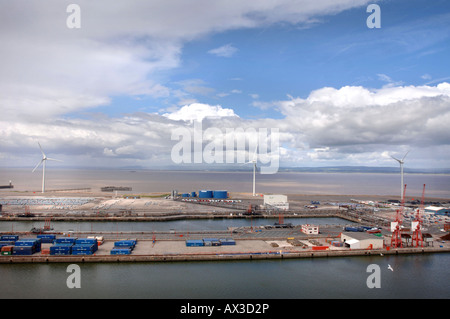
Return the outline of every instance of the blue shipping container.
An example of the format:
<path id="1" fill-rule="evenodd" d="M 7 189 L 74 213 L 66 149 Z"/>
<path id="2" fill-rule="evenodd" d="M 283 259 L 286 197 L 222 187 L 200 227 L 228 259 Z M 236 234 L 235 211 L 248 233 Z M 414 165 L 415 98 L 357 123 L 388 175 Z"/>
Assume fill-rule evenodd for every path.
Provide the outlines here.
<path id="1" fill-rule="evenodd" d="M 61 244 L 59 245 L 54 245 L 50 247 L 50 255 L 71 255 L 72 250 L 72 246 L 70 245 L 65 244 Z"/>
<path id="2" fill-rule="evenodd" d="M 225 190 L 217 190 L 213 192 L 213 197 L 216 199 L 227 199 L 228 197 L 228 192 Z"/>
<path id="3" fill-rule="evenodd" d="M 98 242 L 97 239 L 92 238 L 84 238 L 82 239 L 78 239 L 75 241 L 75 245 L 91 245 L 98 246 Z"/>
<path id="4" fill-rule="evenodd" d="M 130 247 L 132 250 L 135 247 L 136 243 L 136 241 L 132 240 L 121 240 L 123 241 L 118 241 L 114 243 L 114 246 L 117 247 Z"/>
<path id="5" fill-rule="evenodd" d="M 6 246 L 13 246 L 15 245 L 15 241 L 0 241 L 0 248 Z"/>
<path id="6" fill-rule="evenodd" d="M 41 239 L 41 242 L 44 243 L 53 243 L 56 238 L 56 235 L 50 234 L 40 234 L 42 235 L 37 235 L 37 238 Z"/>
<path id="7" fill-rule="evenodd" d="M 93 255 L 94 252 L 90 251 L 74 251 L 73 249 L 72 254 L 73 255 Z"/>
<path id="8" fill-rule="evenodd" d="M 40 239 L 32 238 L 28 238 L 26 239 L 22 239 L 15 242 L 15 246 L 22 246 L 20 247 L 27 246 L 31 246 L 34 248 L 35 252 L 40 252 L 41 250 L 41 241 Z"/>
<path id="9" fill-rule="evenodd" d="M 198 196 L 200 198 L 213 198 L 213 191 L 209 190 L 200 190 Z"/>
<path id="10" fill-rule="evenodd" d="M 57 238 L 55 241 L 55 243 L 59 244 L 60 243 L 64 243 L 75 244 L 75 242 L 77 238 L 71 237 L 60 237 L 62 238 Z"/>
<path id="11" fill-rule="evenodd" d="M 236 245 L 236 243 L 234 239 L 230 239 L 226 238 L 228 239 L 220 239 L 221 244 L 224 245 Z"/>
<path id="12" fill-rule="evenodd" d="M 131 254 L 131 249 L 123 248 L 115 248 L 110 251 L 111 256 L 112 255 L 127 255 Z"/>
<path id="13" fill-rule="evenodd" d="M 31 255 L 35 253 L 36 252 L 35 247 L 31 246 L 14 246 L 13 251 L 13 255 Z"/>
<path id="14" fill-rule="evenodd" d="M 186 246 L 191 247 L 195 247 L 204 246 L 204 244 L 203 240 L 186 240 Z"/>
<path id="15" fill-rule="evenodd" d="M 96 252 L 98 248 L 97 247 L 96 245 L 75 245 L 73 246 L 72 247 L 72 252 L 88 252 L 92 253 Z"/>
<path id="16" fill-rule="evenodd" d="M 19 237 L 18 235 L 2 235 L 0 239 L 2 240 L 0 241 L 16 241 L 20 238 Z"/>

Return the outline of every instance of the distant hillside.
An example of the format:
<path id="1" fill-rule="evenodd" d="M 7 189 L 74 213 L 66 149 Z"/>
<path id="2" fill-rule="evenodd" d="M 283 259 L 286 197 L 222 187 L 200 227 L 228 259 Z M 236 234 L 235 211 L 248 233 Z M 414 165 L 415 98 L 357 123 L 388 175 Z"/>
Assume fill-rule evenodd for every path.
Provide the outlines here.
<path id="1" fill-rule="evenodd" d="M 280 168 L 279 171 L 284 171 L 307 172 L 314 172 L 333 173 L 331 172 L 340 173 L 358 173 L 356 172 L 365 173 L 399 173 L 399 167 L 378 167 L 356 166 L 336 166 L 334 167 L 298 167 L 284 168 Z M 404 168 L 404 173 L 414 173 L 437 174 L 450 174 L 450 169 L 420 169 Z"/>

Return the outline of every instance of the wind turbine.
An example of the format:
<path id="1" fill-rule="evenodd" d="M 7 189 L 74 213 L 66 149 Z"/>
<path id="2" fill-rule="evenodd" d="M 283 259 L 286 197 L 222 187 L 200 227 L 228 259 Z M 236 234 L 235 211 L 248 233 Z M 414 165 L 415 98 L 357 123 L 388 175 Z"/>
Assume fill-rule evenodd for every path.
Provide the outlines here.
<path id="1" fill-rule="evenodd" d="M 36 165 L 32 171 L 33 172 L 38 168 L 41 163 L 43 165 L 43 169 L 42 186 L 42 193 L 46 192 L 45 191 L 45 172 L 46 162 L 47 160 L 63 162 L 60 160 L 59 160 L 47 157 L 44 152 L 39 142 L 38 143 L 42 154 L 42 158 L 40 162 Z"/>
<path id="2" fill-rule="evenodd" d="M 257 154 L 258 144 L 255 149 L 254 155 L 252 160 L 244 164 L 254 163 L 253 164 L 253 196 L 256 196 L 255 183 L 256 174 L 257 164 Z"/>
<path id="3" fill-rule="evenodd" d="M 403 200 L 403 190 L 404 184 L 403 179 L 404 181 L 404 176 L 403 170 L 404 160 L 408 154 L 410 152 L 408 151 L 403 157 L 401 160 L 396 158 L 392 156 L 391 157 L 398 162 L 399 162 L 400 166 L 401 180 L 401 200 Z"/>

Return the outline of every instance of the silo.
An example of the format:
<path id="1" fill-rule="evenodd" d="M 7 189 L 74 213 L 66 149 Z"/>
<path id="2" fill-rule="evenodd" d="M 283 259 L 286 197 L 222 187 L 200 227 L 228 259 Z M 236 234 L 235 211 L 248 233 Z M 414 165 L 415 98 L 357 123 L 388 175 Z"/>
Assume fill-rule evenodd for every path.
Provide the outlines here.
<path id="1" fill-rule="evenodd" d="M 213 193 L 214 198 L 217 199 L 227 199 L 228 197 L 228 192 L 225 190 L 215 190 Z"/>
<path id="2" fill-rule="evenodd" d="M 213 191 L 209 190 L 200 190 L 198 196 L 200 198 L 213 198 Z"/>

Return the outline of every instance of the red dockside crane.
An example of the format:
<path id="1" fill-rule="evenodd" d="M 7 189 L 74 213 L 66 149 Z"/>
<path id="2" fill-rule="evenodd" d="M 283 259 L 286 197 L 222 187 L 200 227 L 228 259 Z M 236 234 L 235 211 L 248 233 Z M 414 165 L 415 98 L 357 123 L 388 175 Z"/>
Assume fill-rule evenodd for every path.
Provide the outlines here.
<path id="1" fill-rule="evenodd" d="M 412 241 L 413 246 L 418 247 L 423 247 L 423 239 L 421 230 L 422 228 L 422 218 L 424 211 L 424 203 L 425 187 L 425 183 L 423 186 L 423 190 L 422 194 L 421 203 L 417 212 L 415 219 L 412 223 L 412 228 L 413 232 Z"/>
<path id="2" fill-rule="evenodd" d="M 404 210 L 404 205 L 406 189 L 406 184 L 404 185 L 403 196 L 401 202 L 401 204 L 400 209 L 397 209 L 396 217 L 395 221 L 391 224 L 392 237 L 391 238 L 391 247 L 394 248 L 399 248 L 403 247 L 402 244 L 402 239 L 401 235 L 402 231 L 401 227 Z"/>

